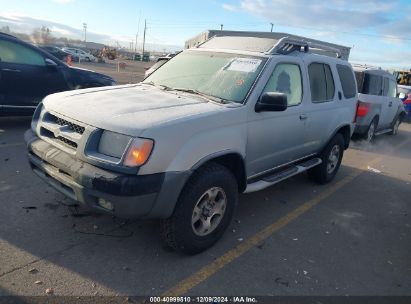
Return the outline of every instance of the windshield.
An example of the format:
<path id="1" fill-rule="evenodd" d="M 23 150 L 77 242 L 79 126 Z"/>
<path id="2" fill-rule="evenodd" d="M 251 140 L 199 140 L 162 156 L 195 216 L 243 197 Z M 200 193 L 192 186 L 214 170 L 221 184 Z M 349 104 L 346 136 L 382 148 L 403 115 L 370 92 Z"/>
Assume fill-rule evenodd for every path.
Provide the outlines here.
<path id="1" fill-rule="evenodd" d="M 255 80 L 261 70 L 266 59 L 264 58 L 247 56 L 235 54 L 195 51 L 186 51 L 176 56 L 150 76 L 145 79 L 143 83 L 149 83 L 170 88 L 185 89 L 198 92 L 224 100 L 242 103 Z"/>
<path id="2" fill-rule="evenodd" d="M 407 95 L 411 93 L 411 87 L 409 88 L 398 87 L 398 93 L 403 93 Z"/>

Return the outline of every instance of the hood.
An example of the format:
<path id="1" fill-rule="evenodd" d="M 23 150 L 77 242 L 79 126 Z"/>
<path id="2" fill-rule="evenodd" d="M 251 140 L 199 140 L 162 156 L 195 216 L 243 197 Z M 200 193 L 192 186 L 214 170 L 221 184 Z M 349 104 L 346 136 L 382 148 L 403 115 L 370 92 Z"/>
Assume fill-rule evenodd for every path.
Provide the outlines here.
<path id="1" fill-rule="evenodd" d="M 136 85 L 131 85 L 97 88 L 81 90 L 52 94 L 45 98 L 43 102 L 45 109 L 61 114 L 67 117 L 95 127 L 133 136 L 138 136 L 146 129 L 166 125 L 188 117 L 208 115 L 218 111 L 223 111 L 227 109 L 225 106 L 206 101 L 188 94 L 162 90 L 151 86 L 138 84 Z"/>

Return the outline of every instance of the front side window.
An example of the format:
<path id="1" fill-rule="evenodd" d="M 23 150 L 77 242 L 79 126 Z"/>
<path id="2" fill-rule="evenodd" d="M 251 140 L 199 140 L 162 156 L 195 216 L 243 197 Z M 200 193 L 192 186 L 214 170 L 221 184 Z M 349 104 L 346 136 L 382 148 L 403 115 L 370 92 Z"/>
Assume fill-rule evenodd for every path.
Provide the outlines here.
<path id="1" fill-rule="evenodd" d="M 317 63 L 313 63 L 309 65 L 308 70 L 310 82 L 311 96 L 313 102 L 321 102 L 330 101 L 334 98 L 335 92 L 335 86 L 330 66 L 327 64 Z"/>
<path id="2" fill-rule="evenodd" d="M 264 92 L 279 92 L 283 93 L 287 95 L 287 101 L 289 106 L 297 105 L 301 103 L 303 90 L 302 89 L 302 78 L 300 68 L 298 65 L 294 64 L 283 63 L 277 65 L 274 70 L 263 91 Z"/>
<path id="3" fill-rule="evenodd" d="M 27 47 L 20 44 L 5 40 L 0 40 L 0 58 L 1 62 L 11 63 L 18 64 L 23 64 L 41 66 L 45 66 L 45 61 L 42 55 Z"/>
<path id="4" fill-rule="evenodd" d="M 391 79 L 388 79 L 388 92 L 387 96 L 389 97 L 393 97 L 396 98 L 397 96 L 397 85 L 395 81 Z"/>
<path id="5" fill-rule="evenodd" d="M 152 84 L 165 87 L 170 90 L 177 89 L 191 90 L 227 101 L 239 103 L 243 102 L 265 63 L 266 58 L 234 54 L 214 52 L 192 51 L 184 51 L 170 60 L 167 64 L 163 66 L 144 80 L 144 83 Z"/>
<path id="6" fill-rule="evenodd" d="M 383 78 L 383 91 L 382 95 L 385 96 L 390 96 L 388 95 L 389 91 L 388 93 L 389 89 L 389 79 L 388 79 L 384 77 Z"/>
<path id="7" fill-rule="evenodd" d="M 383 80 L 382 76 L 376 75 L 371 74 L 366 72 L 365 74 L 364 72 L 364 80 L 362 89 L 361 93 L 365 94 L 381 96 L 382 94 L 383 89 L 382 84 L 383 86 Z"/>

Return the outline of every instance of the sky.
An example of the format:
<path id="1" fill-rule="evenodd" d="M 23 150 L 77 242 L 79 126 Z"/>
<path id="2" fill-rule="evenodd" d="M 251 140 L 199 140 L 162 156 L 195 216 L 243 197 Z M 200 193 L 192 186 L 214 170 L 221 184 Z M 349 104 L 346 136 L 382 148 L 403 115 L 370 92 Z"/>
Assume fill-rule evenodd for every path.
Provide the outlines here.
<path id="1" fill-rule="evenodd" d="M 137 45 L 141 47 L 145 20 L 147 24 L 146 43 L 157 49 L 174 50 L 183 47 L 186 40 L 208 29 L 219 29 L 222 23 L 225 30 L 270 31 L 272 22 L 274 31 L 295 34 L 352 47 L 350 58 L 351 62 L 381 66 L 385 68 L 404 68 L 411 69 L 411 0 L 257 0 L 176 0 L 172 1 L 162 0 L 151 1 L 127 0 L 104 1 L 100 0 L 0 0 L 0 27 L 8 25 L 12 31 L 31 33 L 34 28 L 46 25 L 52 30 L 53 35 L 84 39 L 83 23 L 87 23 L 87 40 L 113 45 L 119 43 L 124 46 L 130 46 L 130 42 L 135 40 L 138 34 Z"/>

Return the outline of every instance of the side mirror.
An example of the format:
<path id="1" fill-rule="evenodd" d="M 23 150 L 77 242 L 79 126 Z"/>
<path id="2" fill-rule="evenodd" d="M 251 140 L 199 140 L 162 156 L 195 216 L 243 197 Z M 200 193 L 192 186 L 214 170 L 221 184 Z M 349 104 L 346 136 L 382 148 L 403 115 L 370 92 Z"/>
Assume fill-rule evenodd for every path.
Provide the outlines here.
<path id="1" fill-rule="evenodd" d="M 405 93 L 401 92 L 403 93 L 399 93 L 398 96 L 398 98 L 403 99 L 406 97 Z"/>
<path id="2" fill-rule="evenodd" d="M 285 111 L 287 108 L 287 95 L 283 93 L 275 92 L 266 92 L 261 96 L 259 100 L 256 104 L 255 107 L 255 111 L 257 112 L 274 111 Z"/>
<path id="3" fill-rule="evenodd" d="M 53 68 L 57 67 L 57 63 L 52 60 L 48 58 L 46 58 L 45 61 L 46 66 L 49 67 Z"/>

